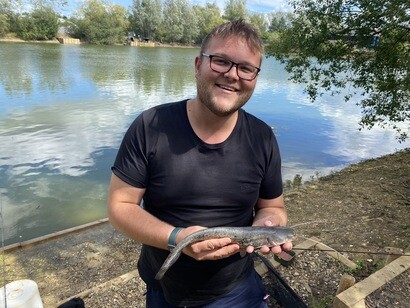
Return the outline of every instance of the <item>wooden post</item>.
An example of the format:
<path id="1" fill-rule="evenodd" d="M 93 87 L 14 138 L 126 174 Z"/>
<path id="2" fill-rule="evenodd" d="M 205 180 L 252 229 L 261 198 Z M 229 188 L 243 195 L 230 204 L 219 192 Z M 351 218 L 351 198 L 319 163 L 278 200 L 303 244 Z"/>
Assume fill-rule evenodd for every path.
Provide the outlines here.
<path id="1" fill-rule="evenodd" d="M 410 258 L 407 256 L 401 256 L 384 267 L 363 280 L 358 282 L 348 289 L 342 292 L 336 296 L 333 305 L 334 308 L 354 308 L 365 307 L 365 298 L 379 288 L 410 268 Z"/>
<path id="2" fill-rule="evenodd" d="M 354 277 L 350 275 L 345 273 L 341 278 L 336 294 L 337 295 L 346 290 L 355 284 L 355 279 Z"/>

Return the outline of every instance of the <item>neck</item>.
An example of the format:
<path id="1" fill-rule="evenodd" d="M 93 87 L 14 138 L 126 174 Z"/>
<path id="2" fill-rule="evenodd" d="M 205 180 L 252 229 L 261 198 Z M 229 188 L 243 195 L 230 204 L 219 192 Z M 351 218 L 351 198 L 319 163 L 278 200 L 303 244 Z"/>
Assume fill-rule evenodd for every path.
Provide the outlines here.
<path id="1" fill-rule="evenodd" d="M 237 121 L 238 115 L 238 111 L 226 116 L 221 117 L 214 114 L 205 106 L 198 101 L 198 99 L 194 99 L 187 102 L 187 112 L 189 121 L 194 131 L 199 138 L 203 141 L 209 144 L 216 144 L 224 142 L 230 135 L 235 127 Z"/>

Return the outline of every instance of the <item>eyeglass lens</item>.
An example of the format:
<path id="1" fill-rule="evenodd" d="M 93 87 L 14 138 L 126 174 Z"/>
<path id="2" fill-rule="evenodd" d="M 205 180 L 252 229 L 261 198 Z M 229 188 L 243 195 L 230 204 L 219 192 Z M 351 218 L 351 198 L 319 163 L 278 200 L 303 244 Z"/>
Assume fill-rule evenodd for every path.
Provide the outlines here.
<path id="1" fill-rule="evenodd" d="M 209 56 L 210 60 L 211 69 L 217 72 L 222 73 L 227 73 L 235 64 L 238 76 L 242 79 L 249 80 L 253 80 L 256 76 L 258 73 L 258 69 L 255 67 L 251 65 L 243 64 L 238 64 L 224 58 L 217 56 Z"/>

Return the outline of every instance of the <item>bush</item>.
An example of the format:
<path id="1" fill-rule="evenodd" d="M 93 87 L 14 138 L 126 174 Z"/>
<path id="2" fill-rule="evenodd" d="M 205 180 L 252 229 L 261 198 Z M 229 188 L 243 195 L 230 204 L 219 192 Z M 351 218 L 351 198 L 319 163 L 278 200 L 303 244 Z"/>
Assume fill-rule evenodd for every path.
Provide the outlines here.
<path id="1" fill-rule="evenodd" d="M 0 14 L 0 37 L 3 37 L 8 33 L 9 29 L 9 22 L 8 18 L 6 14 Z"/>
<path id="2" fill-rule="evenodd" d="M 126 30 L 129 26 L 126 16 L 126 10 L 122 7 L 118 5 L 104 5 L 100 2 L 95 0 L 90 0 L 80 8 L 79 13 L 74 17 L 70 19 L 67 25 L 67 33 L 71 36 L 93 44 L 100 44 L 109 45 L 124 42 Z"/>
<path id="3" fill-rule="evenodd" d="M 25 40 L 49 40 L 54 38 L 57 34 L 59 26 L 59 22 L 57 14 L 50 8 L 42 8 L 36 10 L 29 14 L 22 15 L 18 20 L 18 26 L 17 35 Z"/>

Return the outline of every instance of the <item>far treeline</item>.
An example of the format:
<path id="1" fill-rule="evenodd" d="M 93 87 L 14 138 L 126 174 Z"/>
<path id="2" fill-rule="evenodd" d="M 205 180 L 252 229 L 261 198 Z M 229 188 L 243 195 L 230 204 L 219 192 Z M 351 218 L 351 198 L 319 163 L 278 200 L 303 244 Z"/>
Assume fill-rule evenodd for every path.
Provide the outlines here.
<path id="1" fill-rule="evenodd" d="M 246 12 L 246 0 L 226 0 L 223 11 L 215 2 L 203 5 L 191 5 L 189 0 L 134 0 L 129 8 L 99 0 L 88 0 L 69 17 L 56 13 L 66 6 L 66 0 L 0 0 L 0 37 L 12 34 L 25 40 L 47 40 L 55 38 L 61 32 L 87 43 L 112 45 L 125 42 L 128 33 L 137 39 L 176 44 L 197 45 L 212 28 L 224 22 L 241 17 L 254 24 L 259 30 L 266 44 L 266 56 L 273 56 L 284 64 L 293 81 L 305 84 L 305 90 L 313 102 L 325 93 L 336 95 L 349 88 L 349 93 L 340 100 L 352 100 L 361 107 L 362 113 L 359 128 L 371 128 L 376 125 L 396 130 L 398 140 L 405 141 L 410 133 L 410 0 L 289 0 L 293 12 L 280 12 L 263 14 Z"/>
<path id="2" fill-rule="evenodd" d="M 216 3 L 207 3 L 203 6 L 197 5 L 191 5 L 189 0 L 134 0 L 132 5 L 128 8 L 101 0 L 94 0 L 86 1 L 69 17 L 56 13 L 67 5 L 61 0 L 38 1 L 20 1 L 20 7 L 30 7 L 32 11 L 21 13 L 16 13 L 16 0 L 0 0 L 0 37 L 5 35 L 10 31 L 23 40 L 50 40 L 61 34 L 65 34 L 69 36 L 91 44 L 103 44 L 108 45 L 124 43 L 128 33 L 135 34 L 137 39 L 176 44 L 199 44 L 205 35 L 214 27 L 224 22 L 241 17 L 256 25 L 265 39 L 269 38 L 269 32 L 274 32 L 276 27 L 285 25 L 289 14 L 285 13 L 257 14 L 248 14 L 246 7 L 246 0 L 227 0 L 223 12 Z"/>

